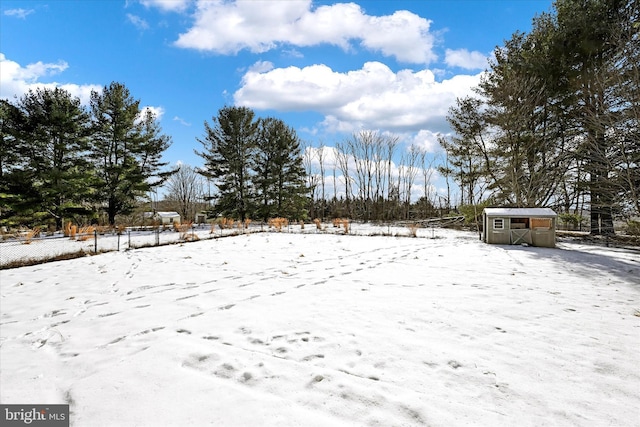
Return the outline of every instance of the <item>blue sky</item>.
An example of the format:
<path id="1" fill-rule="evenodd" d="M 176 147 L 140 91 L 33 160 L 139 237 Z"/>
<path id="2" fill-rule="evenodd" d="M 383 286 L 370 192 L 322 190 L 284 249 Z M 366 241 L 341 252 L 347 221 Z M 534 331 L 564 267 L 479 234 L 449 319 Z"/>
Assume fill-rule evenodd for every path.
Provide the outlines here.
<path id="1" fill-rule="evenodd" d="M 91 91 L 100 89 L 114 80 L 125 84 L 137 100 L 157 113 L 164 132 L 174 141 L 164 160 L 201 166 L 201 160 L 193 151 L 202 149 L 196 138 L 203 136 L 204 126 L 224 105 L 243 105 L 252 108 L 259 117 L 273 116 L 284 120 L 307 144 L 332 146 L 361 129 L 392 133 L 401 139 L 400 151 L 415 143 L 437 157 L 436 134 L 449 132 L 445 117 L 447 109 L 460 97 L 471 94 L 491 52 L 516 31 L 529 32 L 534 15 L 551 10 L 551 0 L 385 0 L 345 2 L 294 0 L 250 0 L 245 2 L 202 0 L 165 0 L 17 1 L 3 0 L 0 4 L 0 97 L 7 99 L 24 94 L 30 88 L 45 85 L 59 85 L 86 102 Z M 436 175 L 434 184 L 440 189 L 443 184 Z"/>

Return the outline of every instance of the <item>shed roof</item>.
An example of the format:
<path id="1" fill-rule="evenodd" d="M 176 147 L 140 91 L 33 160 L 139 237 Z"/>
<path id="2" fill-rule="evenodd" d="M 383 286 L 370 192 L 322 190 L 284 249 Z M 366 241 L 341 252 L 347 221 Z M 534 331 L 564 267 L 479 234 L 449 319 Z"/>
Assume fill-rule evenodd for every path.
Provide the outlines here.
<path id="1" fill-rule="evenodd" d="M 169 218 L 174 217 L 178 217 L 181 215 L 177 212 L 173 211 L 158 211 L 157 214 L 160 217 L 165 217 Z"/>
<path id="2" fill-rule="evenodd" d="M 488 216 L 520 217 L 526 216 L 527 217 L 556 217 L 557 215 L 552 209 L 548 208 L 485 208 L 484 213 Z"/>
<path id="3" fill-rule="evenodd" d="M 180 217 L 180 215 L 178 212 L 168 211 L 160 211 L 156 212 L 144 212 L 143 216 L 148 218 L 151 217 L 156 216 L 162 218 L 171 218 Z"/>

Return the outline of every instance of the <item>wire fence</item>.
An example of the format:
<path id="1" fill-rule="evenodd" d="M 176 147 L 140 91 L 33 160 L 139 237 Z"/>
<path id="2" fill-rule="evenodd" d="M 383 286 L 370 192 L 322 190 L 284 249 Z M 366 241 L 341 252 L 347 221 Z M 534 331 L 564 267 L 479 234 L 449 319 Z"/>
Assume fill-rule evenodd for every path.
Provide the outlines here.
<path id="1" fill-rule="evenodd" d="M 10 268 L 28 265 L 32 265 L 55 260 L 67 259 L 106 252 L 117 251 L 210 239 L 258 231 L 261 227 L 250 229 L 241 228 L 215 229 L 208 225 L 203 225 L 180 230 L 172 228 L 128 228 L 122 231 L 99 232 L 95 230 L 85 233 L 77 233 L 70 237 L 60 232 L 47 235 L 43 233 L 36 234 L 24 233 L 12 236 L 4 236 L 0 244 L 0 269 Z"/>
<path id="2" fill-rule="evenodd" d="M 232 227 L 215 224 L 194 225 L 189 228 L 179 227 L 129 227 L 118 232 L 114 230 L 83 232 L 77 233 L 72 236 L 65 236 L 62 232 L 33 234 L 26 232 L 15 235 L 2 235 L 0 242 L 0 270 L 10 268 L 39 264 L 51 261 L 74 258 L 101 253 L 197 241 L 260 232 L 276 232 L 309 234 L 316 233 L 398 236 L 437 238 L 435 230 L 440 228 L 440 224 L 400 224 L 396 223 L 360 224 L 356 229 L 352 229 L 348 220 L 334 220 L 330 223 L 305 224 L 301 223 L 253 223 L 247 226 Z"/>

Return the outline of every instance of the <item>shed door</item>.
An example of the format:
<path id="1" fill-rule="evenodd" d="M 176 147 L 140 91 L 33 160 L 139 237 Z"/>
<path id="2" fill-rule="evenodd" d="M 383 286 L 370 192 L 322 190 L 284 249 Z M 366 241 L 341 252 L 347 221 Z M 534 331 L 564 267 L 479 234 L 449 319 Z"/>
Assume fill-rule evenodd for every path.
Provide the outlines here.
<path id="1" fill-rule="evenodd" d="M 530 229 L 511 229 L 510 235 L 511 237 L 511 244 L 515 245 L 516 244 L 521 244 L 525 243 L 531 245 L 532 245 L 532 238 Z"/>

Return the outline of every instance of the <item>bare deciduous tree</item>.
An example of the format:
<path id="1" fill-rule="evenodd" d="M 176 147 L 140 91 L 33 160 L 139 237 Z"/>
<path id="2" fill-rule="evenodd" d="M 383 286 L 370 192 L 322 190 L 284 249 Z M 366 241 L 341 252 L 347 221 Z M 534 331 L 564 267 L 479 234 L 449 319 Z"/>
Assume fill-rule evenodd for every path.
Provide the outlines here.
<path id="1" fill-rule="evenodd" d="M 166 199 L 181 216 L 183 222 L 190 221 L 194 221 L 196 214 L 202 206 L 204 201 L 204 188 L 201 175 L 197 173 L 195 169 L 188 165 L 182 164 L 175 174 L 170 177 L 166 184 L 167 190 Z"/>

